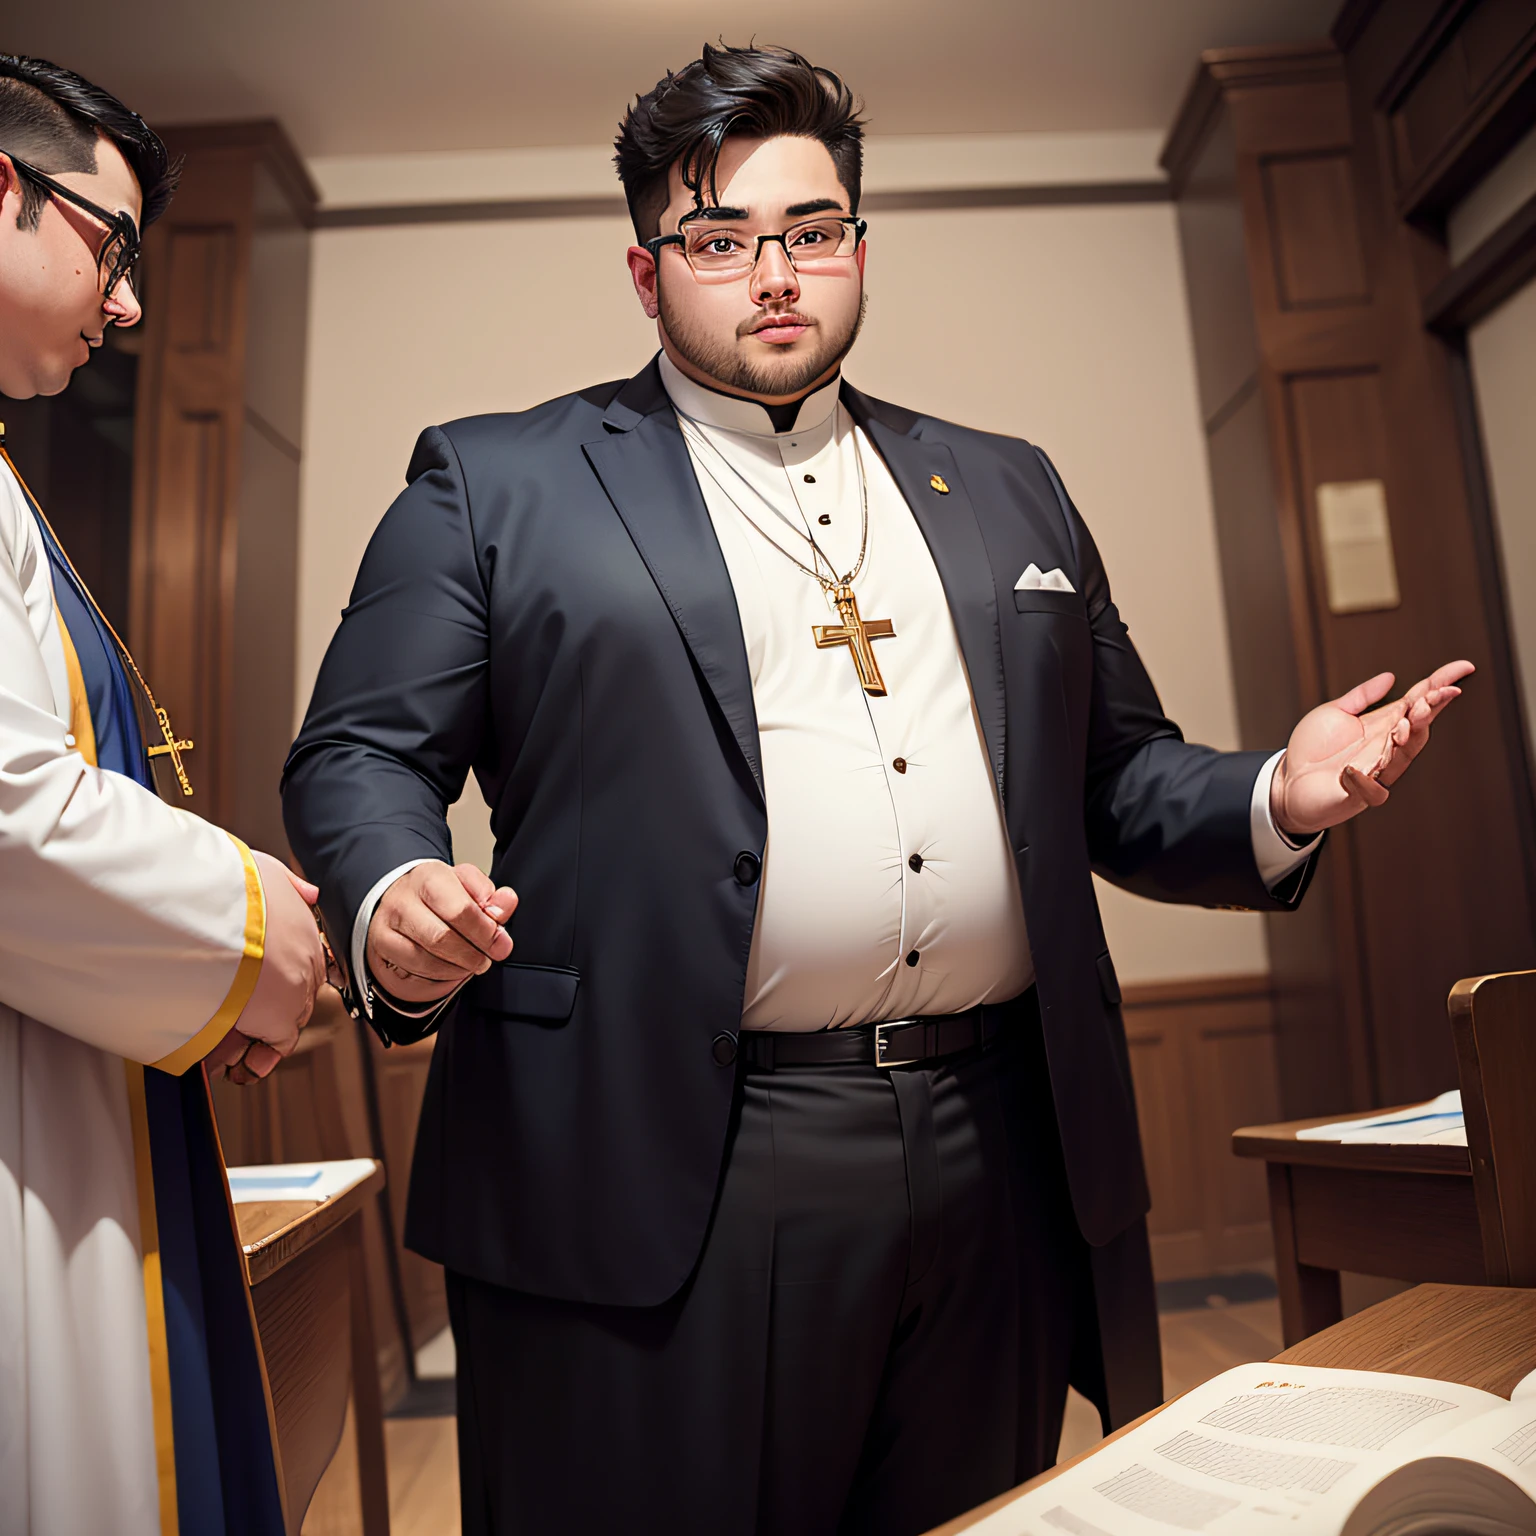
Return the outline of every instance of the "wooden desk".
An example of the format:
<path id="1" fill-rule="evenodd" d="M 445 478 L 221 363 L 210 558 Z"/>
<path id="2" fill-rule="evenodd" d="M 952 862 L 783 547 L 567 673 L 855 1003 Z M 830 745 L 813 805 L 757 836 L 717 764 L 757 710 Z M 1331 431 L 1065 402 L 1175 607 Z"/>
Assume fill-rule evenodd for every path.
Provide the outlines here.
<path id="1" fill-rule="evenodd" d="M 388 1536 L 389 1520 L 381 1401 L 360 1220 L 365 1203 L 384 1185 L 383 1165 L 365 1158 L 347 1186 L 324 1200 L 254 1200 L 234 1206 L 273 1403 L 282 1489 L 289 1536 L 297 1536 L 315 1489 L 340 1444 L 350 1397 L 356 1433 L 363 1536 Z"/>
<path id="2" fill-rule="evenodd" d="M 1350 1117 L 1333 1116 L 1239 1129 L 1233 1133 L 1233 1152 L 1239 1156 L 1264 1159 L 1267 1170 L 1283 1337 L 1289 1346 L 1337 1323 L 1341 1317 L 1340 1270 L 1422 1283 L 1482 1284 L 1487 1279 L 1468 1149 L 1461 1147 L 1417 1144 L 1381 1145 L 1297 1140 L 1297 1131 Z"/>
<path id="3" fill-rule="evenodd" d="M 1457 1382 L 1506 1396 L 1518 1381 L 1536 1366 L 1536 1289 L 1425 1284 L 1369 1308 L 1273 1356 L 1274 1362 L 1392 1372 Z M 956 1536 L 1020 1495 L 1047 1482 L 1093 1453 L 1095 1447 L 929 1533 L 933 1536 Z M 1157 1408 L 1107 1438 L 1117 1439 L 1162 1410 Z"/>

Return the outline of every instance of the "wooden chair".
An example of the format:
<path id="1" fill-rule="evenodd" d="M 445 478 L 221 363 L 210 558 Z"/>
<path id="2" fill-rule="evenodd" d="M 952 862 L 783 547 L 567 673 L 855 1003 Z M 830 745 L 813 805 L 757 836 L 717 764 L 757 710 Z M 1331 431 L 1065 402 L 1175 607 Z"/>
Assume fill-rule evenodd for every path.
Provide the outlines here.
<path id="1" fill-rule="evenodd" d="M 1474 977 L 1458 982 L 1447 999 L 1458 1063 L 1487 1284 L 1536 1287 L 1536 1099 L 1536 970 Z"/>

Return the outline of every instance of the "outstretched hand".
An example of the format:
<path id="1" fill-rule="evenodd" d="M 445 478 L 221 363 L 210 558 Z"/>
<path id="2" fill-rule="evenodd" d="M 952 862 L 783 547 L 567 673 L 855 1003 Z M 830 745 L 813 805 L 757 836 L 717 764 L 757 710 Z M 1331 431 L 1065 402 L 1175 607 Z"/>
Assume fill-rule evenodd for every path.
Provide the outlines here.
<path id="1" fill-rule="evenodd" d="M 1427 743 L 1432 722 L 1462 693 L 1458 684 L 1475 670 L 1471 662 L 1460 660 L 1443 665 L 1396 700 L 1375 709 L 1394 684 L 1394 675 L 1387 671 L 1365 681 L 1342 697 L 1314 708 L 1297 724 L 1271 784 L 1271 813 L 1278 828 L 1294 838 L 1309 837 L 1388 800 L 1390 789 Z"/>

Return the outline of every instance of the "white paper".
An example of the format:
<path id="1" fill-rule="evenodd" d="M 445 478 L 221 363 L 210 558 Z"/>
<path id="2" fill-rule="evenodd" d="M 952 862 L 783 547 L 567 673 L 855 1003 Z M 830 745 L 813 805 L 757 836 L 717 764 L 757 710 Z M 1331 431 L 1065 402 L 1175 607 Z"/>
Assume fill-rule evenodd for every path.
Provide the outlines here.
<path id="1" fill-rule="evenodd" d="M 1297 1131 L 1296 1140 L 1326 1141 L 1354 1144 L 1403 1144 L 1417 1142 L 1466 1146 L 1466 1141 L 1460 1089 L 1447 1091 L 1427 1102 L 1380 1115 L 1342 1121 Z"/>
<path id="2" fill-rule="evenodd" d="M 286 1200 L 320 1202 L 335 1197 L 370 1176 L 374 1168 L 373 1159 L 361 1158 L 302 1164 L 233 1166 L 227 1169 L 232 1201 L 236 1204 Z"/>

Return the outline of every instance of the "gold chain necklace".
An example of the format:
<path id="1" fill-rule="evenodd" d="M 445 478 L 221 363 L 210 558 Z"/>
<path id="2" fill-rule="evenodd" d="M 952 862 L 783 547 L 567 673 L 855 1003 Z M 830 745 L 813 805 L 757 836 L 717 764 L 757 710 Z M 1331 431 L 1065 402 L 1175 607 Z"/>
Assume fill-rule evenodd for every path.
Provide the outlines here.
<path id="1" fill-rule="evenodd" d="M 679 411 L 686 439 L 694 448 L 705 447 L 763 500 L 783 524 L 810 546 L 815 560 L 825 565 L 830 576 L 799 559 L 769 534 L 723 484 L 700 454 L 694 458 L 720 493 L 762 538 L 793 564 L 820 584 L 837 608 L 841 622 L 834 625 L 812 625 L 815 644 L 820 649 L 847 645 L 852 655 L 860 684 L 870 696 L 886 696 L 887 688 L 873 652 L 872 640 L 895 636 L 892 620 L 862 618 L 852 586 L 862 569 L 868 552 L 869 516 L 867 479 L 856 432 L 853 441 L 861 494 L 861 537 L 858 558 L 849 571 L 841 576 L 812 533 L 801 531 L 751 485 L 708 440 L 697 421 Z"/>

